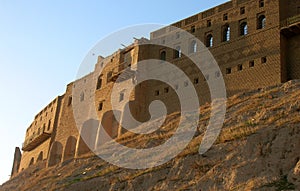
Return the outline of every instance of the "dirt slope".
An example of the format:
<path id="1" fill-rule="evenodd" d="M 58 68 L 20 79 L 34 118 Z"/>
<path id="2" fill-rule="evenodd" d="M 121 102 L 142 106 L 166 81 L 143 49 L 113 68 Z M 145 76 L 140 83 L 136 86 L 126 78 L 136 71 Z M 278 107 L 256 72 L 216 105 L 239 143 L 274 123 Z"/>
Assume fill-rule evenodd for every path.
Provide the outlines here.
<path id="1" fill-rule="evenodd" d="M 201 117 L 197 134 L 187 148 L 174 159 L 163 165 L 155 168 L 144 170 L 126 170 L 109 164 L 94 156 L 68 161 L 58 166 L 46 169 L 41 168 L 42 164 L 38 164 L 24 171 L 17 177 L 7 182 L 0 187 L 0 191 L 21 190 L 37 191 L 42 190 L 81 190 L 158 190 L 200 190 L 204 191 L 223 190 L 300 190 L 300 81 L 291 81 L 281 85 L 236 95 L 228 99 L 228 108 L 225 122 L 222 132 L 214 146 L 204 155 L 199 155 L 197 151 L 210 114 L 209 105 L 201 106 Z M 127 146 L 141 148 L 152 147 L 161 143 L 171 136 L 178 122 L 178 113 L 169 116 L 164 126 L 157 132 L 149 136 L 125 135 L 118 141 Z"/>

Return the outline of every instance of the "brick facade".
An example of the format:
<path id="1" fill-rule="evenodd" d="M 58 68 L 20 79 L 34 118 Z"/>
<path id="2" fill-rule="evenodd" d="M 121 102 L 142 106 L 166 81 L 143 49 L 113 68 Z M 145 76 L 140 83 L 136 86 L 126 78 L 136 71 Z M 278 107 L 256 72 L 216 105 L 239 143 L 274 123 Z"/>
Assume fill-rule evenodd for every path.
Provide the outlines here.
<path id="1" fill-rule="evenodd" d="M 164 42 L 167 35 L 173 34 L 168 26 L 159 30 L 152 32 L 150 40 L 144 39 L 137 40 L 130 46 L 118 51 L 106 58 L 99 56 L 93 72 L 69 84 L 64 95 L 58 97 L 37 115 L 26 133 L 25 141 L 22 148 L 22 155 L 17 148 L 12 173 L 12 177 L 32 165 L 40 161 L 46 161 L 46 166 L 52 166 L 74 158 L 93 154 L 83 140 L 84 135 L 89 135 L 89 145 L 93 145 L 92 151 L 96 151 L 99 145 L 106 141 L 107 137 L 103 136 L 104 130 L 111 138 L 116 138 L 125 132 L 113 115 L 117 114 L 122 119 L 126 117 L 123 112 L 125 105 L 119 108 L 112 108 L 111 101 L 122 102 L 129 100 L 130 109 L 134 117 L 142 122 L 150 118 L 148 107 L 153 100 L 160 100 L 165 103 L 169 113 L 180 110 L 178 97 L 172 87 L 164 83 L 152 80 L 138 84 L 132 92 L 125 88 L 129 84 L 133 85 L 135 76 L 139 69 L 137 63 L 149 59 L 164 59 L 178 67 L 187 74 L 193 84 L 178 83 L 174 80 L 173 87 L 182 88 L 191 85 L 197 90 L 200 103 L 210 102 L 210 96 L 207 81 L 220 76 L 220 74 L 211 75 L 203 74 L 196 68 L 186 55 L 179 56 L 175 49 L 180 46 L 182 42 L 176 42 L 173 49 L 152 45 L 141 45 L 141 41 L 157 41 Z M 171 25 L 182 29 L 191 33 L 207 46 L 219 65 L 225 83 L 228 96 L 241 92 L 278 84 L 291 79 L 300 78 L 300 1 L 296 0 L 233 0 L 175 23 Z M 81 103 L 92 98 L 96 112 L 94 120 L 79 119 L 75 120 L 73 103 L 80 107 Z M 117 85 L 117 94 L 111 97 L 113 85 Z M 117 79 L 126 68 L 128 69 L 122 79 L 118 81 Z M 96 128 L 101 122 L 103 129 Z M 194 43 L 191 39 L 190 43 L 193 48 Z M 180 34 L 174 33 L 174 38 Z M 80 125 L 77 129 L 78 120 Z"/>

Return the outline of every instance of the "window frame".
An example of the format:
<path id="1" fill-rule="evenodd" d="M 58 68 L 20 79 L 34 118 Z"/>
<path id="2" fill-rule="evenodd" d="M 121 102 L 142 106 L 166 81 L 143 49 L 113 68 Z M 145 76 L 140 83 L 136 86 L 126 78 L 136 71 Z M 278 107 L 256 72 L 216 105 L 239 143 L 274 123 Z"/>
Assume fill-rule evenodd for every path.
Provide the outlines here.
<path id="1" fill-rule="evenodd" d="M 179 45 L 175 47 L 177 48 L 174 49 L 174 59 L 181 58 L 182 56 L 182 51 L 180 46 Z"/>
<path id="2" fill-rule="evenodd" d="M 223 16 L 223 21 L 227 21 L 228 19 L 228 13 L 224 13 Z"/>
<path id="3" fill-rule="evenodd" d="M 211 20 L 207 20 L 207 27 L 211 27 L 212 25 L 212 21 Z"/>
<path id="4" fill-rule="evenodd" d="M 153 95 L 158 96 L 160 95 L 160 91 L 159 90 L 155 90 L 155 94 Z"/>
<path id="5" fill-rule="evenodd" d="M 243 64 L 238 64 L 237 67 L 237 71 L 242 71 L 243 69 Z"/>
<path id="6" fill-rule="evenodd" d="M 261 8 L 265 6 L 265 4 L 264 0 L 259 0 L 259 8 Z"/>
<path id="7" fill-rule="evenodd" d="M 231 74 L 232 73 L 232 69 L 233 68 L 230 67 L 226 68 L 226 72 L 225 70 L 226 74 Z"/>
<path id="8" fill-rule="evenodd" d="M 239 31 L 240 29 L 239 34 L 241 36 L 245 36 L 249 34 L 249 30 L 248 23 L 246 19 L 244 19 L 240 21 L 239 24 Z"/>
<path id="9" fill-rule="evenodd" d="M 213 40 L 213 34 L 211 33 L 207 33 L 205 38 L 206 40 L 206 47 L 210 48 L 213 47 L 213 43 L 214 45 Z"/>
<path id="10" fill-rule="evenodd" d="M 102 78 L 102 76 L 99 76 L 97 82 L 96 86 L 96 90 L 97 90 L 101 89 L 103 81 Z"/>
<path id="11" fill-rule="evenodd" d="M 240 7 L 240 15 L 244 15 L 246 13 L 246 9 L 243 5 L 243 7 Z"/>
<path id="12" fill-rule="evenodd" d="M 160 60 L 162 61 L 166 61 L 166 59 L 167 55 L 166 50 L 161 50 L 160 53 Z"/>
<path id="13" fill-rule="evenodd" d="M 190 43 L 190 48 L 189 53 L 196 53 L 198 48 L 198 45 L 196 40 L 192 40 Z"/>
<path id="14" fill-rule="evenodd" d="M 231 37 L 231 29 L 229 25 L 230 24 L 225 24 L 222 28 L 222 42 L 226 42 L 230 41 Z"/>
<path id="15" fill-rule="evenodd" d="M 258 30 L 266 28 L 266 17 L 264 13 L 261 13 L 257 15 L 257 28 Z"/>
<path id="16" fill-rule="evenodd" d="M 164 93 L 169 93 L 169 87 L 165 87 L 164 89 Z"/>
<path id="17" fill-rule="evenodd" d="M 256 61 L 252 60 L 250 61 L 249 62 L 249 68 L 253 68 L 255 66 L 255 62 Z"/>
<path id="18" fill-rule="evenodd" d="M 100 103 L 99 101 L 98 110 L 98 111 L 102 111 L 103 110 L 104 102 L 102 100 Z"/>
<path id="19" fill-rule="evenodd" d="M 265 56 L 263 57 L 261 57 L 261 63 L 263 64 L 267 63 L 267 57 Z"/>
<path id="20" fill-rule="evenodd" d="M 194 24 L 192 27 L 191 25 L 191 33 L 195 33 L 196 32 L 196 28 Z"/>

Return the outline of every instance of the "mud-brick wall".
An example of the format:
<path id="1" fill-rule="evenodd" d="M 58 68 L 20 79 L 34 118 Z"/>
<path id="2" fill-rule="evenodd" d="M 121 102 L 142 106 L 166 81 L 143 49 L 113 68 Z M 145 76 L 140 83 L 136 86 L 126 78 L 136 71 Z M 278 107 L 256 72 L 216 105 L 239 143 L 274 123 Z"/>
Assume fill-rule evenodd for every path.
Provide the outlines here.
<path id="1" fill-rule="evenodd" d="M 288 78 L 291 79 L 300 79 L 300 35 L 296 35 L 288 39 L 288 41 L 287 64 Z"/>
<path id="2" fill-rule="evenodd" d="M 20 172 L 25 169 L 32 165 L 37 163 L 38 162 L 45 160 L 48 158 L 48 153 L 50 145 L 50 138 L 32 150 L 28 152 L 26 151 L 23 152 L 20 167 L 19 173 Z"/>

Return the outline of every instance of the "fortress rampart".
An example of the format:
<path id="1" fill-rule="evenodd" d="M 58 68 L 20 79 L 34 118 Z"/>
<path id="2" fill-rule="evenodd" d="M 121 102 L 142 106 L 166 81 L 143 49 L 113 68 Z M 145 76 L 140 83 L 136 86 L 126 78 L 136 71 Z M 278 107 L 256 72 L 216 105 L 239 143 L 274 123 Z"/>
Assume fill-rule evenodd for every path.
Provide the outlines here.
<path id="1" fill-rule="evenodd" d="M 64 95 L 57 97 L 40 112 L 35 117 L 33 122 L 27 130 L 21 153 L 19 148 L 16 148 L 12 173 L 12 178 L 30 166 L 39 163 L 43 163 L 45 167 L 52 166 L 80 157 L 93 154 L 80 135 L 87 133 L 92 134 L 89 141 L 96 146 L 106 141 L 101 134 L 104 129 L 112 138 L 116 138 L 125 132 L 114 117 L 114 111 L 122 115 L 122 108 L 113 111 L 111 104 L 111 91 L 115 83 L 134 83 L 134 76 L 138 70 L 137 62 L 149 59 L 165 60 L 174 64 L 187 74 L 193 84 L 183 82 L 172 84 L 177 88 L 184 88 L 188 86 L 194 86 L 199 96 L 200 104 L 210 102 L 210 95 L 206 81 L 222 76 L 217 71 L 212 75 L 202 74 L 185 55 L 181 54 L 181 43 L 175 40 L 180 37 L 181 33 L 172 32 L 170 26 L 152 32 L 149 40 L 160 41 L 163 45 L 166 40 L 166 35 L 174 35 L 174 48 L 167 48 L 162 46 L 146 45 L 140 45 L 138 41 L 147 41 L 147 39 L 140 39 L 131 45 L 117 52 L 106 58 L 99 56 L 93 73 L 67 85 Z M 170 25 L 189 32 L 199 39 L 210 51 L 219 65 L 226 87 L 228 96 L 241 92 L 273 85 L 300 78 L 300 0 L 233 0 Z M 166 104 L 169 114 L 179 110 L 178 98 L 173 88 L 161 82 L 154 81 L 140 83 L 133 92 L 123 89 L 118 89 L 119 95 L 116 99 L 121 103 L 125 97 L 129 97 L 132 114 L 139 120 L 144 121 L 149 118 L 148 107 L 153 100 L 161 100 Z M 95 89 L 95 107 L 103 129 L 90 129 L 88 123 L 77 129 L 72 106 L 75 98 L 81 102 L 85 101 L 89 90 L 84 88 L 78 97 L 73 97 L 72 92 L 74 88 L 80 89 L 89 80 L 93 80 L 94 87 L 89 87 Z M 190 38 L 189 45 L 189 54 L 197 53 L 199 46 Z M 122 81 L 115 81 L 126 68 L 130 68 Z"/>

